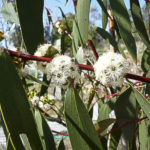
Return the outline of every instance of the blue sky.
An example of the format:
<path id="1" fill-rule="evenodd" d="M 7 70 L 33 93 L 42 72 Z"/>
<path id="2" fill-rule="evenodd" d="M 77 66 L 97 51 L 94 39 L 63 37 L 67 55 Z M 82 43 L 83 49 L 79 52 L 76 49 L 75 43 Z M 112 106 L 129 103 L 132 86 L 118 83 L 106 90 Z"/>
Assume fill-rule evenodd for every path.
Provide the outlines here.
<path id="1" fill-rule="evenodd" d="M 45 5 L 49 8 L 50 8 L 53 13 L 52 19 L 53 17 L 54 22 L 56 21 L 56 17 L 61 16 L 61 14 L 58 8 L 59 7 L 61 7 L 63 11 L 65 14 L 70 12 L 74 13 L 74 8 L 73 3 L 72 1 L 74 0 L 68 0 L 68 2 L 65 6 L 66 0 L 45 0 Z M 97 7 L 99 11 L 100 14 L 101 12 L 101 10 L 99 4 L 98 5 L 97 0 L 91 0 L 91 7 Z M 129 9 L 130 5 L 129 4 L 130 0 L 124 0 L 125 3 L 127 8 Z M 139 0 L 141 5 L 142 8 L 145 3 L 145 0 Z M 98 20 L 96 24 L 99 25 L 101 25 L 101 20 Z"/>
<path id="2" fill-rule="evenodd" d="M 45 5 L 47 6 L 52 10 L 57 8 L 58 6 L 62 8 L 64 12 L 64 13 L 73 12 L 74 12 L 73 4 L 72 0 L 68 0 L 67 6 L 66 4 L 65 6 L 66 0 L 45 0 Z M 97 0 L 91 0 L 92 4 L 91 2 L 91 6 L 95 6 L 99 7 L 98 2 L 97 4 Z M 128 9 L 129 9 L 129 0 L 124 0 L 124 2 L 125 2 Z M 145 3 L 145 0 L 139 0 L 142 7 Z"/>

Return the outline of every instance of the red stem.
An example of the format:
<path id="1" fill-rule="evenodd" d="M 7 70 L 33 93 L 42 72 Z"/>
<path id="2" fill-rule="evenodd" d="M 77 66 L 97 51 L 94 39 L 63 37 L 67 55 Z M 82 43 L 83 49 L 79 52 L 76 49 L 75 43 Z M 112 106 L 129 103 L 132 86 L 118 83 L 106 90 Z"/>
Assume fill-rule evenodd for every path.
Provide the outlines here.
<path id="1" fill-rule="evenodd" d="M 52 130 L 52 132 L 56 133 L 60 135 L 66 136 L 70 136 L 66 133 L 64 133 Z"/>
<path id="2" fill-rule="evenodd" d="M 132 124 L 140 122 L 143 120 L 147 119 L 147 117 L 143 117 L 143 118 L 137 120 L 133 120 L 125 123 L 119 127 L 112 130 L 108 133 L 103 136 L 99 137 L 100 140 L 106 136 L 107 136 L 112 133 L 118 131 L 120 129 Z"/>
<path id="3" fill-rule="evenodd" d="M 145 77 L 141 76 L 128 73 L 127 73 L 125 77 L 131 79 L 138 80 L 144 82 L 150 83 L 150 78 Z"/>
<path id="4" fill-rule="evenodd" d="M 95 57 L 96 57 L 96 59 L 97 61 L 99 57 L 95 47 L 92 41 L 90 40 L 88 40 L 88 42 L 93 52 Z"/>
<path id="5" fill-rule="evenodd" d="M 4 51 L 10 53 L 11 56 L 15 56 L 21 58 L 25 60 L 31 60 L 35 61 L 50 62 L 52 59 L 53 58 L 43 57 L 34 56 L 29 54 L 25 54 L 17 52 L 10 50 L 4 48 Z M 141 76 L 128 73 L 125 75 L 125 78 L 137 80 L 144 82 L 150 83 L 150 78 L 145 77 Z M 83 70 L 95 71 L 94 70 L 94 68 L 93 67 L 88 65 L 78 64 L 78 67 Z"/>

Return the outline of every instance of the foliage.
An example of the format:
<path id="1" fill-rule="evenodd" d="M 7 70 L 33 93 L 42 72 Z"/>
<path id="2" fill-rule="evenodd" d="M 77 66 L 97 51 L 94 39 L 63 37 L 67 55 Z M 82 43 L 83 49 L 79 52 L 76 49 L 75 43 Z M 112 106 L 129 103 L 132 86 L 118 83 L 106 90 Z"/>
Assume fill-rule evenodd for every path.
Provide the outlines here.
<path id="1" fill-rule="evenodd" d="M 150 120 L 150 100 L 149 96 L 150 70 L 150 55 L 149 50 L 150 46 L 149 35 L 147 28 L 147 21 L 150 25 L 150 21 L 143 14 L 145 10 L 149 14 L 149 2 L 146 3 L 146 10 L 140 7 L 139 0 L 130 0 L 130 5 L 131 13 L 130 15 L 123 0 L 107 0 L 96 0 L 102 9 L 102 27 L 95 26 L 89 19 L 90 14 L 91 0 L 79 0 L 77 4 L 74 0 L 75 14 L 64 14 L 63 10 L 59 7 L 62 17 L 56 19 L 56 23 L 53 19 L 55 15 L 49 8 L 44 7 L 44 0 L 24 0 L 8 1 L 2 0 L 3 4 L 1 10 L 2 17 L 11 27 L 8 35 L 0 30 L 1 45 L 4 45 L 3 39 L 12 41 L 17 50 L 15 52 L 8 49 L 4 46 L 0 48 L 0 66 L 1 70 L 0 77 L 0 123 L 3 128 L 7 141 L 7 149 L 22 150 L 22 149 L 43 150 L 56 149 L 61 150 L 68 149 L 69 145 L 74 150 L 107 150 L 105 149 L 115 150 L 120 148 L 148 150 L 150 146 L 149 130 Z M 49 125 L 48 121 L 64 126 L 66 131 L 62 132 L 53 130 Z M 137 33 L 140 38 L 140 44 L 143 44 L 144 52 L 142 58 L 138 57 L 140 53 L 137 49 L 143 50 L 137 46 Z M 43 22 L 43 12 L 45 8 L 48 19 L 48 25 L 44 29 Z M 93 112 L 95 116 L 95 104 L 98 104 L 98 117 L 93 121 Z M 58 142 L 56 139 L 57 134 L 62 135 Z M 109 48 L 99 50 L 102 45 Z M 66 140 L 71 143 L 66 145 Z M 93 13 L 99 13 L 93 9 Z M 112 54 L 112 58 L 107 54 Z M 125 144 L 121 144 L 123 140 Z"/>

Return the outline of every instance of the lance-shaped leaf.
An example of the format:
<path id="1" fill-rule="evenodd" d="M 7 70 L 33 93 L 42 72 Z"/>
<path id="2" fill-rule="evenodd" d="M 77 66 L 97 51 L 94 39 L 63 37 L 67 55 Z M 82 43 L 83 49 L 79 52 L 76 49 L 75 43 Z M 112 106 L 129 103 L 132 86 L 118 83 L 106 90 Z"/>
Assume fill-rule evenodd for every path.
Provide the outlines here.
<path id="1" fill-rule="evenodd" d="M 144 24 L 142 15 L 140 5 L 138 0 L 130 0 L 130 4 L 131 12 L 135 26 L 137 30 L 139 35 L 143 41 L 145 45 L 149 48 L 150 48 L 150 43 L 147 32 L 145 26 L 145 24 Z"/>
<path id="2" fill-rule="evenodd" d="M 40 138 L 37 130 L 36 125 L 33 114 L 29 105 L 27 97 L 23 88 L 22 83 L 13 64 L 12 63 L 10 56 L 6 53 L 1 53 L 0 56 L 0 66 L 1 70 L 0 77 L 0 100 L 1 110 L 3 117 L 4 122 L 7 130 L 10 135 L 10 140 L 12 144 L 13 145 L 14 145 L 16 149 L 24 149 L 19 135 L 23 133 L 27 135 L 28 139 L 33 150 L 42 149 L 42 146 Z"/>
<path id="3" fill-rule="evenodd" d="M 77 4 L 77 22 L 81 36 L 81 37 L 83 41 L 83 42 L 87 42 L 88 38 L 89 21 L 90 6 L 91 0 L 79 0 Z"/>
<path id="4" fill-rule="evenodd" d="M 146 114 L 149 119 L 150 119 L 150 110 L 149 112 L 150 108 L 150 104 L 148 100 L 143 96 L 141 96 L 143 95 L 139 93 L 136 89 L 132 87 L 132 88 L 134 92 L 134 96 L 135 94 L 136 99 L 140 106 L 143 110 L 145 114 Z"/>
<path id="5" fill-rule="evenodd" d="M 72 44 L 73 50 L 73 54 L 75 57 L 78 49 L 78 46 L 85 44 L 87 42 L 88 38 L 89 21 L 90 4 L 91 0 L 80 0 L 79 2 L 78 0 L 77 7 L 77 11 L 76 11 L 77 13 L 74 20 L 73 25 L 73 39 Z"/>
<path id="6" fill-rule="evenodd" d="M 137 118 L 136 107 L 136 99 L 134 95 L 134 92 L 133 92 L 131 87 L 130 87 L 122 93 L 118 98 L 116 103 L 115 104 L 115 109 L 116 119 L 121 120 L 123 121 L 121 122 L 119 122 L 119 123 L 121 126 L 124 122 L 134 120 Z M 135 124 L 130 125 L 123 128 L 122 129 L 123 134 L 125 139 L 131 141 L 133 137 L 135 126 Z"/>
<path id="7" fill-rule="evenodd" d="M 107 25 L 108 19 L 107 15 L 102 8 L 102 25 L 103 29 L 105 29 Z M 103 3 L 107 11 L 107 0 L 103 0 Z"/>
<path id="8" fill-rule="evenodd" d="M 25 45 L 25 46 L 27 50 L 30 54 L 34 54 L 34 53 L 36 50 L 38 45 L 42 43 L 44 43 L 44 38 L 43 21 L 43 10 L 44 0 L 16 0 L 17 8 L 21 29 L 22 34 Z"/>
<path id="9" fill-rule="evenodd" d="M 142 58 L 141 66 L 144 72 L 147 73 L 149 71 L 150 67 L 150 49 L 147 48 L 144 52 Z"/>
<path id="10" fill-rule="evenodd" d="M 67 127 L 69 134 L 70 139 L 73 150 L 95 150 L 103 150 L 102 144 L 100 143 L 99 139 L 91 119 L 82 101 L 76 91 L 71 87 L 69 88 L 68 88 L 65 101 L 65 115 L 66 119 Z"/>
<path id="11" fill-rule="evenodd" d="M 142 120 L 139 125 L 139 138 L 140 146 L 140 150 L 148 150 L 148 134 L 146 122 L 145 120 Z"/>
<path id="12" fill-rule="evenodd" d="M 119 146 L 119 142 L 121 135 L 121 130 L 118 130 L 116 131 L 112 133 L 111 132 L 110 141 L 110 145 L 109 150 L 117 150 L 118 144 Z M 119 127 L 117 121 L 113 126 L 112 131 L 118 128 Z"/>
<path id="13" fill-rule="evenodd" d="M 125 5 L 123 0 L 115 0 L 115 3 L 114 0 L 110 0 L 110 4 L 112 11 L 117 23 L 119 28 L 120 34 L 129 52 L 135 62 L 136 62 L 137 58 L 137 54 L 135 41 L 131 33 L 131 25 L 128 12 Z"/>
<path id="14" fill-rule="evenodd" d="M 39 111 L 37 110 L 35 110 L 35 118 L 37 125 L 39 133 L 40 136 L 42 141 L 43 147 L 44 150 L 48 150 L 53 149 L 51 150 L 56 150 L 56 148 L 54 140 L 53 135 L 46 121 Z"/>
<path id="15" fill-rule="evenodd" d="M 94 27 L 94 28 L 97 32 L 97 33 L 101 35 L 103 39 L 104 38 L 106 40 L 108 40 L 111 45 L 118 50 L 118 46 L 116 41 L 115 40 L 112 36 L 112 35 L 107 32 L 107 31 L 103 29 L 98 27 Z"/>

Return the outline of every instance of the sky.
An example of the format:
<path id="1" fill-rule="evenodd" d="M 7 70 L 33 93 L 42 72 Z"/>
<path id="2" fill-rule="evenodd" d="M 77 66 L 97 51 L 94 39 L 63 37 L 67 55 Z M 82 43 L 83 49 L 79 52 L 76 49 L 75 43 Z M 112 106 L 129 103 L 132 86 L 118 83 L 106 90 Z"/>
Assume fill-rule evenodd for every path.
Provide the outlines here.
<path id="1" fill-rule="evenodd" d="M 59 7 L 61 7 L 63 11 L 65 14 L 70 13 L 68 12 L 74 13 L 74 11 L 73 0 L 68 0 L 68 2 L 66 5 L 66 0 L 45 0 L 45 6 L 47 6 L 53 13 L 52 12 L 52 17 L 54 22 L 56 21 L 58 16 L 61 16 L 61 14 L 58 8 Z M 101 14 L 101 9 L 98 3 L 97 4 L 97 0 L 91 0 L 91 7 L 97 7 L 100 14 Z M 127 8 L 129 9 L 130 6 L 129 2 L 130 4 L 130 0 L 124 0 L 125 3 Z M 145 0 L 139 0 L 141 7 L 143 7 L 145 3 Z M 96 25 L 101 25 L 101 20 L 97 20 L 99 21 L 96 21 Z"/>

